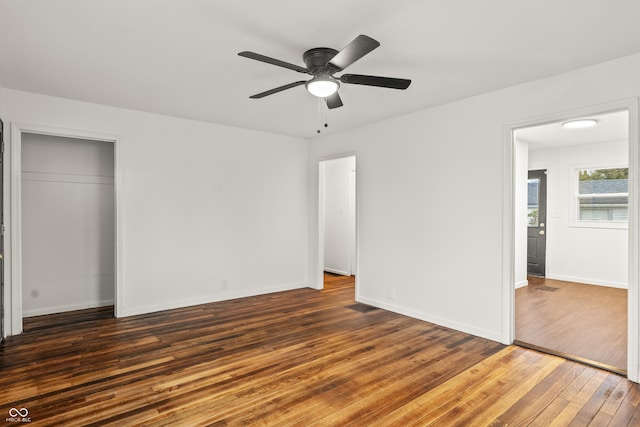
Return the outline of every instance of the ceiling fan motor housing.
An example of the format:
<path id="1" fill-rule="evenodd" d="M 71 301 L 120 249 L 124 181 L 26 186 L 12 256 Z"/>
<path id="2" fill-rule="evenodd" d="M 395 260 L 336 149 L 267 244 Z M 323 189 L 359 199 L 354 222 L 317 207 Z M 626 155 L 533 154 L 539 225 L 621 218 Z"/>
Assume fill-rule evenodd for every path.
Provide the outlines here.
<path id="1" fill-rule="evenodd" d="M 321 47 L 319 48 L 313 48 L 306 51 L 303 55 L 303 59 L 309 74 L 313 75 L 322 74 L 326 74 L 330 75 L 334 73 L 338 70 L 332 68 L 328 65 L 329 61 L 339 52 L 336 49 Z"/>

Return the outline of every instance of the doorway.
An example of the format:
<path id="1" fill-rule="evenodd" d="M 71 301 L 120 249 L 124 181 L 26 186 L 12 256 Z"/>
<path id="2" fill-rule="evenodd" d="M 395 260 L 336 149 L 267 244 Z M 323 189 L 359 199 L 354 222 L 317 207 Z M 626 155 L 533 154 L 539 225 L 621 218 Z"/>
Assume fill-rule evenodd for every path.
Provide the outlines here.
<path id="1" fill-rule="evenodd" d="M 517 129 L 514 138 L 519 150 L 519 155 L 527 158 L 527 171 L 516 170 L 516 176 L 526 176 L 526 186 L 520 186 L 516 177 L 516 194 L 523 190 L 527 194 L 515 200 L 527 199 L 526 231 L 516 229 L 516 243 L 520 232 L 526 236 L 526 280 L 515 291 L 515 341 L 519 344 L 624 374 L 627 370 L 627 343 L 629 267 L 629 207 L 633 202 L 629 187 L 629 111 L 624 110 L 578 116 L 574 119 L 590 118 L 594 126 L 589 128 L 568 128 L 574 118 Z M 525 262 L 516 255 L 516 264 Z"/>
<path id="2" fill-rule="evenodd" d="M 10 165 L 12 179 L 10 229 L 11 280 L 9 284 L 10 299 L 7 318 L 9 322 L 7 334 L 12 335 L 20 334 L 23 329 L 23 317 L 111 304 L 114 309 L 114 316 L 119 316 L 119 299 L 122 294 L 119 288 L 120 243 L 117 184 L 118 180 L 117 155 L 118 137 L 106 134 L 55 128 L 45 126 L 13 123 L 11 128 Z M 97 240 L 109 242 L 97 248 L 75 251 L 81 260 L 76 259 L 76 265 L 85 264 L 92 268 L 81 273 L 89 276 L 88 280 L 83 280 L 90 285 L 81 289 L 78 301 L 67 298 L 71 294 L 65 290 L 57 293 L 64 299 L 52 295 L 51 289 L 46 289 L 38 278 L 43 269 L 33 269 L 32 255 L 23 250 L 29 245 L 33 248 L 33 232 L 41 226 L 60 231 L 64 229 L 32 209 L 23 209 L 25 204 L 39 195 L 44 195 L 44 200 L 56 210 L 62 211 L 65 206 L 95 200 L 99 201 L 97 205 L 84 205 L 66 218 L 62 215 L 64 225 L 74 224 L 79 227 L 74 238 L 64 233 L 60 236 L 49 236 L 48 245 L 74 246 L 73 242 Z M 43 162 L 37 159 L 30 166 L 22 164 L 25 151 L 33 150 L 34 146 L 28 141 L 34 138 L 44 140 L 34 143 L 46 148 L 49 152 L 44 158 L 44 163 L 63 165 L 75 162 L 81 168 L 99 161 L 97 151 L 111 152 L 111 158 L 105 172 L 89 173 L 42 168 Z M 69 145 L 78 143 L 84 147 L 70 157 L 55 149 L 56 143 L 46 145 L 47 138 Z M 50 307 L 24 304 L 28 298 L 39 302 L 48 300 Z M 56 199 L 54 195 L 66 192 L 65 187 L 74 188 L 62 198 Z M 103 187 L 99 196 L 87 189 Z M 90 225 L 94 219 L 103 225 L 99 228 L 94 228 Z M 56 188 L 51 193 L 43 187 Z M 39 248 L 35 246 L 36 259 Z M 84 281 L 80 278 L 74 285 Z M 37 224 L 35 229 L 28 224 Z"/>
<path id="3" fill-rule="evenodd" d="M 322 273 L 321 289 L 328 283 L 327 276 L 331 283 L 342 282 L 340 276 L 350 278 L 352 284 L 357 274 L 356 191 L 356 157 L 352 155 L 324 160 L 319 162 L 319 262 L 319 269 Z"/>
<path id="4" fill-rule="evenodd" d="M 22 172 L 21 176 L 22 232 L 23 318 L 113 305 L 115 289 L 114 184 L 114 166 L 113 143 L 30 133 L 22 133 Z"/>

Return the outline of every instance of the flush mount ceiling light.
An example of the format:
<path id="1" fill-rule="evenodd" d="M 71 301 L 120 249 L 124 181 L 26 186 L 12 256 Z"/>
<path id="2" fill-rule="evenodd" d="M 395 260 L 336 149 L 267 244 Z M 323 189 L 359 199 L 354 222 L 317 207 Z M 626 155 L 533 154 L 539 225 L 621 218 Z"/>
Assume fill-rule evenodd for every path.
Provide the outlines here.
<path id="1" fill-rule="evenodd" d="M 574 129 L 587 128 L 595 126 L 598 122 L 597 120 L 593 119 L 580 119 L 576 120 L 573 120 L 565 122 L 561 125 L 565 128 L 570 129 Z"/>
<path id="2" fill-rule="evenodd" d="M 324 98 L 328 97 L 332 95 L 338 90 L 339 86 L 339 82 L 335 79 L 328 75 L 317 75 L 305 84 L 306 89 L 312 94 L 317 97 Z"/>

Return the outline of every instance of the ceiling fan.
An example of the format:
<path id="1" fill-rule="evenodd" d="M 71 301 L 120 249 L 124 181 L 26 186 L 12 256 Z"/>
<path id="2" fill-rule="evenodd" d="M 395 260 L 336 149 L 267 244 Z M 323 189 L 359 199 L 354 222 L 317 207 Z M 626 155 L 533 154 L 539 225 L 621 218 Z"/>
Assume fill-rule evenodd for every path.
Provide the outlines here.
<path id="1" fill-rule="evenodd" d="M 299 86 L 304 85 L 309 92 L 317 97 L 324 98 L 329 109 L 341 107 L 343 103 L 337 91 L 341 83 L 362 85 L 396 89 L 406 89 L 410 84 L 412 80 L 395 78 L 353 74 L 343 74 L 339 77 L 333 75 L 341 71 L 378 47 L 380 43 L 372 38 L 365 35 L 360 35 L 340 51 L 331 48 L 321 47 L 309 49 L 302 55 L 306 68 L 249 51 L 241 51 L 238 55 L 244 57 L 282 67 L 314 76 L 311 80 L 301 80 L 253 95 L 249 98 L 257 99 Z"/>

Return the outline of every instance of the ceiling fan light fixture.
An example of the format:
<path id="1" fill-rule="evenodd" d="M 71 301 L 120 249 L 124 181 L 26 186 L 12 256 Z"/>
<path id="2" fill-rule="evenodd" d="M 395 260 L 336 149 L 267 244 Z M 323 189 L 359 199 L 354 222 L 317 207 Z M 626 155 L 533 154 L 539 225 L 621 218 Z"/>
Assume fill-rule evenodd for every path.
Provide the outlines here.
<path id="1" fill-rule="evenodd" d="M 325 98 L 334 94 L 338 90 L 339 86 L 339 82 L 335 79 L 327 75 L 317 75 L 305 84 L 306 89 L 313 95 L 321 98 Z"/>
<path id="2" fill-rule="evenodd" d="M 571 120 L 563 123 L 562 125 L 564 128 L 571 129 L 575 129 L 586 128 L 595 126 L 598 122 L 597 120 L 593 119 L 580 119 L 576 120 Z"/>

